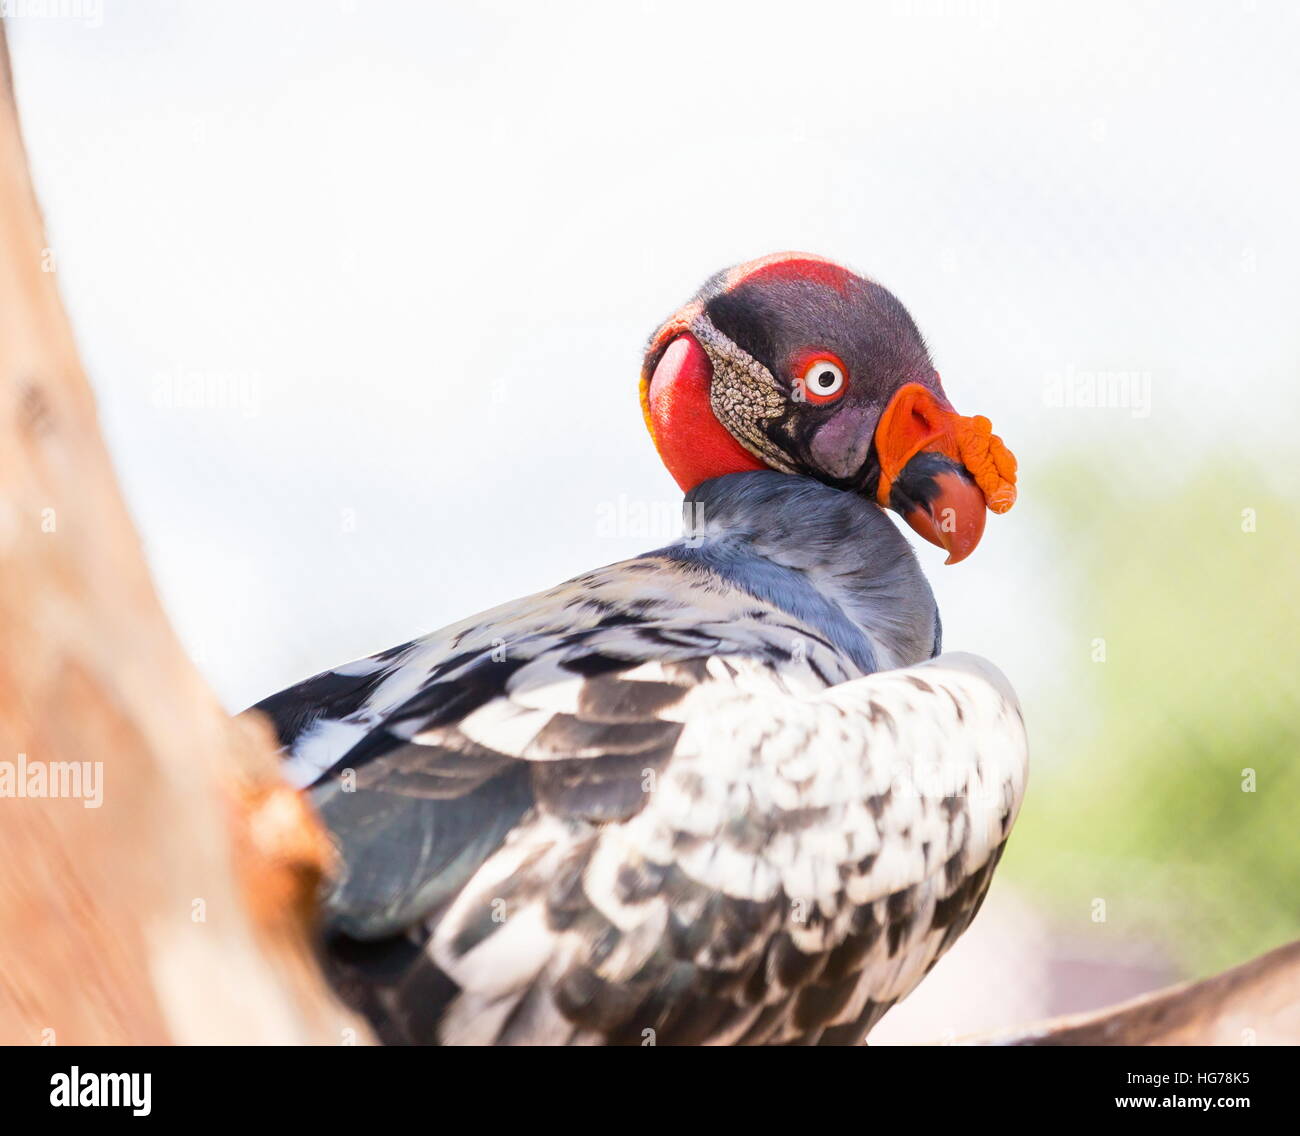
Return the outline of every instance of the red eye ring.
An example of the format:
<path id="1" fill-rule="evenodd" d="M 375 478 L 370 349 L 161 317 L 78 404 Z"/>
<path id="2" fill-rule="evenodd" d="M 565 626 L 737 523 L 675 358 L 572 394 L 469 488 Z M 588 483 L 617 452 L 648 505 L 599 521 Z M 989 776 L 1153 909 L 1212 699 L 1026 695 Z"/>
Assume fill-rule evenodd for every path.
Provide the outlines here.
<path id="1" fill-rule="evenodd" d="M 849 377 L 847 368 L 835 354 L 825 351 L 815 351 L 807 354 L 796 368 L 796 376 L 794 384 L 794 400 L 820 404 L 834 402 L 843 396 L 848 387 Z"/>

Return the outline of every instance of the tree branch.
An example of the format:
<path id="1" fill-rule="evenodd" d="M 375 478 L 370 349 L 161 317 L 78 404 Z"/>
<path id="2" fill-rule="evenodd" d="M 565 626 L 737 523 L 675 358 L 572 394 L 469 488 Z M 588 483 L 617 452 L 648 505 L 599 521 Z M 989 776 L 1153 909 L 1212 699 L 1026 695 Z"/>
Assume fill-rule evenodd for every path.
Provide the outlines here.
<path id="1" fill-rule="evenodd" d="M 968 1045 L 1271 1045 L 1300 1043 L 1300 942 L 1294 942 L 1200 982 L 1171 987 L 1104 1010 L 1074 1015 L 964 1040 Z"/>
<path id="2" fill-rule="evenodd" d="M 0 859 L 0 1043 L 335 1042 L 366 1031 L 329 996 L 308 947 L 308 913 L 329 846 L 299 796 L 278 780 L 272 742 L 262 725 L 229 719 L 184 654 L 161 609 L 99 432 L 95 408 L 61 303 L 22 143 L 4 34 L 0 24 L 0 512 Z"/>

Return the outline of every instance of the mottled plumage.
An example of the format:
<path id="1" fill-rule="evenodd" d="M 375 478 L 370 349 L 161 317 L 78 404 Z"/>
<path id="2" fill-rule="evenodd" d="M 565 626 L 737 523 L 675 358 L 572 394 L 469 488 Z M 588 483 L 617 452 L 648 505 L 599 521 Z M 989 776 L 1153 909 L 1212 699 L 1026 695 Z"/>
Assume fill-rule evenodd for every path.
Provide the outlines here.
<path id="1" fill-rule="evenodd" d="M 1025 781 L 1025 747 L 1017 707 L 1007 685 L 988 664 L 957 654 L 918 666 L 938 648 L 935 602 L 908 545 L 880 510 L 859 497 L 780 473 L 747 473 L 706 483 L 691 494 L 688 515 L 704 520 L 685 541 L 489 612 L 385 654 L 319 676 L 263 702 L 291 755 L 289 770 L 311 793 L 339 845 L 345 872 L 325 901 L 330 969 L 341 990 L 368 1013 L 386 1040 L 412 1042 L 854 1042 L 917 981 L 974 916 L 1013 820 Z"/>

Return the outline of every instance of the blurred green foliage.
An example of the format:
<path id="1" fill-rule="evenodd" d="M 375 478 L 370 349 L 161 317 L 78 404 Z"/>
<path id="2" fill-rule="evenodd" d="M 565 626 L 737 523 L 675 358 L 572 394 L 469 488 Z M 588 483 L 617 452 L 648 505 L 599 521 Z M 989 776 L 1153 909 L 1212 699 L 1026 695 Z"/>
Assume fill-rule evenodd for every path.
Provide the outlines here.
<path id="1" fill-rule="evenodd" d="M 1300 935 L 1300 508 L 1245 465 L 1221 454 L 1190 482 L 1141 490 L 1093 457 L 1061 461 L 1035 484 L 1056 517 L 1063 619 L 1071 625 L 1069 655 L 1049 696 L 1025 707 L 1031 745 L 1030 789 L 1006 858 L 1007 871 L 1089 954 L 1106 955 L 1143 945 L 1190 978 L 1223 969 Z M 1105 922 L 1093 919 L 1097 899 L 1105 900 Z"/>

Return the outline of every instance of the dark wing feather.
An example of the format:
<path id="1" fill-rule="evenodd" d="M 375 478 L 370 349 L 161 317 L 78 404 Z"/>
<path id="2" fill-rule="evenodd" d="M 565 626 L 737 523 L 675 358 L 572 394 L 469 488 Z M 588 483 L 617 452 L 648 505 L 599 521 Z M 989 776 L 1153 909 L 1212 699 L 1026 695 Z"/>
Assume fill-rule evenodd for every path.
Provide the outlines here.
<path id="1" fill-rule="evenodd" d="M 326 930 L 365 941 L 398 934 L 450 900 L 535 803 L 526 765 L 512 761 L 497 774 L 479 779 L 445 778 L 448 789 L 436 796 L 407 794 L 400 776 L 387 784 L 345 792 L 339 782 L 331 782 L 315 796 L 320 814 L 337 842 L 343 869 L 324 905 Z M 436 777 L 438 753 L 429 754 L 430 776 Z"/>
<path id="2" fill-rule="evenodd" d="M 266 698 L 251 707 L 270 718 L 281 746 L 288 747 L 320 721 L 345 719 L 365 708 L 376 689 L 389 672 L 389 668 L 378 665 L 364 668 L 360 673 L 350 673 L 345 670 L 323 672 Z"/>
<path id="3" fill-rule="evenodd" d="M 455 679 L 436 681 L 397 707 L 338 760 L 310 793 L 336 842 L 346 870 L 324 902 L 327 927 L 354 938 L 373 939 L 398 933 L 430 915 L 449 900 L 535 805 L 556 816 L 601 822 L 625 819 L 645 804 L 644 771 L 661 767 L 671 753 L 682 724 L 649 717 L 683 697 L 686 687 L 669 683 L 644 684 L 623 680 L 603 668 L 594 678 L 572 678 L 579 690 L 571 713 L 513 706 L 510 682 L 524 664 L 522 660 L 495 661 L 486 656 L 464 662 Z M 514 744 L 504 735 L 493 746 L 490 728 L 475 740 L 460 729 L 474 712 L 497 703 L 502 726 L 527 715 L 537 726 Z M 634 664 L 620 660 L 624 672 Z"/>

